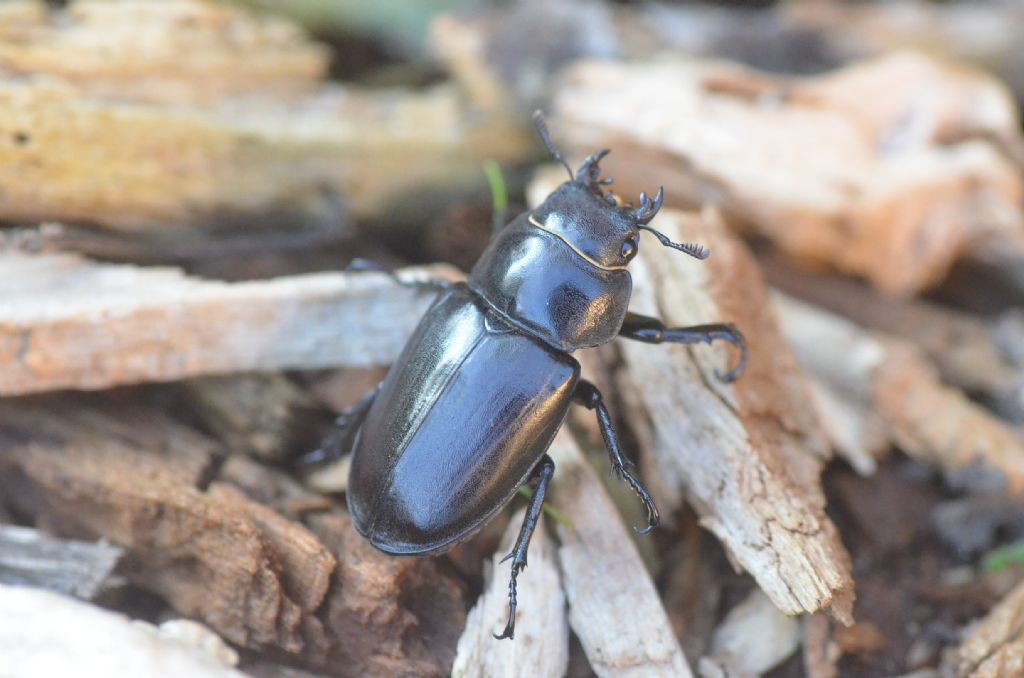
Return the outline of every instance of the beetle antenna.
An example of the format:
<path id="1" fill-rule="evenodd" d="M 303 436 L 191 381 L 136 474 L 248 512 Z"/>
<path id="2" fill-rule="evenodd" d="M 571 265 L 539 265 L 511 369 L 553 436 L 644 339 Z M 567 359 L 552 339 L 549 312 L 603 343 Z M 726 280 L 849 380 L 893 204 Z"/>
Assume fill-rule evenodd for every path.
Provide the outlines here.
<path id="1" fill-rule="evenodd" d="M 690 255 L 698 259 L 703 260 L 710 256 L 710 251 L 698 244 L 694 243 L 676 243 L 672 241 L 665 235 L 653 228 L 645 224 L 638 224 L 638 228 L 653 233 L 664 246 L 672 248 Z"/>
<path id="2" fill-rule="evenodd" d="M 543 142 L 551 156 L 561 164 L 567 171 L 570 177 L 570 181 L 573 180 L 573 173 L 570 167 L 562 155 L 555 147 L 551 139 L 543 113 L 540 109 L 536 109 L 533 115 L 533 121 Z"/>

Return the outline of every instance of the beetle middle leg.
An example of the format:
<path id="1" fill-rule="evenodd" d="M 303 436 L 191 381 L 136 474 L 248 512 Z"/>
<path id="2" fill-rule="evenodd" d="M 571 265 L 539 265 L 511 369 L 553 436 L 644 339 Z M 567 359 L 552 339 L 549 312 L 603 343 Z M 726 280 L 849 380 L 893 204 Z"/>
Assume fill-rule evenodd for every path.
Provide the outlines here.
<path id="1" fill-rule="evenodd" d="M 302 456 L 297 463 L 303 466 L 316 466 L 336 461 L 349 452 L 355 435 L 362 424 L 382 385 L 378 384 L 351 407 L 345 410 L 335 421 L 335 427 L 325 439 L 318 449 Z"/>
<path id="2" fill-rule="evenodd" d="M 643 484 L 630 469 L 636 465 L 623 454 L 608 411 L 600 392 L 591 382 L 581 379 L 576 386 L 573 396 L 575 400 L 596 413 L 601 434 L 610 457 L 612 471 L 627 482 L 643 503 L 648 515 L 648 525 L 643 529 L 635 528 L 640 534 L 645 534 L 658 525 L 660 519 L 658 511 L 653 499 Z"/>
<path id="3" fill-rule="evenodd" d="M 652 344 L 670 343 L 689 344 L 705 343 L 709 344 L 716 340 L 725 340 L 737 348 L 740 354 L 736 365 L 728 373 L 716 375 L 724 382 L 732 382 L 743 372 L 747 359 L 747 348 L 744 336 L 734 325 L 727 323 L 717 323 L 675 328 L 667 327 L 660 319 L 630 312 L 626 317 L 619 333 L 622 337 Z"/>
<path id="4" fill-rule="evenodd" d="M 512 563 L 509 587 L 509 616 L 504 630 L 500 635 L 494 634 L 496 639 L 514 638 L 515 616 L 517 603 L 516 590 L 516 582 L 518 575 L 527 565 L 527 554 L 529 543 L 541 514 L 542 507 L 555 466 L 553 460 L 545 454 L 535 468 L 531 477 L 536 479 L 536 487 L 525 515 L 521 529 L 513 549 L 501 562 L 511 559 Z"/>

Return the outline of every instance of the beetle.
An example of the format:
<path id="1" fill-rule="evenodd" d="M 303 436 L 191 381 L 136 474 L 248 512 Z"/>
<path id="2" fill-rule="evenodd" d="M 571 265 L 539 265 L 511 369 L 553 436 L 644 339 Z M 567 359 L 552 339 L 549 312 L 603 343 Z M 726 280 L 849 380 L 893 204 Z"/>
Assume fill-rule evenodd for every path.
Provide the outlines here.
<path id="1" fill-rule="evenodd" d="M 742 372 L 747 355 L 743 335 L 730 323 L 667 328 L 661 320 L 627 311 L 633 285 L 627 267 L 638 253 L 640 231 L 652 232 L 662 244 L 702 260 L 710 254 L 699 245 L 676 243 L 649 225 L 664 201 L 661 187 L 653 201 L 642 192 L 636 209 L 604 190 L 612 179 L 601 179 L 599 163 L 609 150 L 592 153 L 575 174 L 553 145 L 540 111 L 533 118 L 548 152 L 569 171 L 569 177 L 540 206 L 516 218 L 498 231 L 463 283 L 432 282 L 439 293 L 383 381 L 337 420 L 338 428 L 315 455 L 320 459 L 352 452 L 346 501 L 356 529 L 383 553 L 404 556 L 438 555 L 474 534 L 527 483 L 535 486 L 514 548 L 502 562 L 511 559 L 508 620 L 499 638 L 514 638 L 517 577 L 527 564 L 527 550 L 556 466 L 546 452 L 574 401 L 595 412 L 613 472 L 629 485 L 647 510 L 645 534 L 660 522 L 656 505 L 622 450 L 600 391 L 582 376 L 573 350 L 605 344 L 618 337 L 656 344 L 729 342 L 740 351 L 735 368 L 719 378 L 730 382 Z"/>

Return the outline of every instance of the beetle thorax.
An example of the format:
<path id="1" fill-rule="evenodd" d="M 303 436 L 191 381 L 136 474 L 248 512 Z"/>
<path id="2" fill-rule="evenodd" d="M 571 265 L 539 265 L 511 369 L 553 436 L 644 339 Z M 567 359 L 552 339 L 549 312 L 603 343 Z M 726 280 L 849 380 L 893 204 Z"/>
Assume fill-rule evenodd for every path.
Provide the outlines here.
<path id="1" fill-rule="evenodd" d="M 480 258 L 469 276 L 469 286 L 492 307 L 517 326 L 559 350 L 568 352 L 609 342 L 618 334 L 623 322 L 631 293 L 631 278 L 624 266 L 602 266 L 602 261 L 557 230 L 572 225 L 538 209 L 531 217 L 530 213 L 522 215 L 502 230 Z"/>

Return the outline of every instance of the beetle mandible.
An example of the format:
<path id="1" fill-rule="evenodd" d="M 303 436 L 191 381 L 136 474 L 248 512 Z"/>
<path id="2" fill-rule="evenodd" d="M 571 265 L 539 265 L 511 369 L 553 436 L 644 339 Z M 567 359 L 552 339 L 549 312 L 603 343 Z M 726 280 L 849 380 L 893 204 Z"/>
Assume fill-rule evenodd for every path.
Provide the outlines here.
<path id="1" fill-rule="evenodd" d="M 738 363 L 722 380 L 733 381 L 743 369 L 747 355 L 743 335 L 731 324 L 719 323 L 677 328 L 665 326 L 661 320 L 627 311 L 633 285 L 627 267 L 638 251 L 640 231 L 652 232 L 662 244 L 703 260 L 709 253 L 698 245 L 675 243 L 649 225 L 663 203 L 661 187 L 653 201 L 641 192 L 638 207 L 624 206 L 604 189 L 612 179 L 600 179 L 599 161 L 610 151 L 602 149 L 589 156 L 575 174 L 553 145 L 539 110 L 533 118 L 549 153 L 569 171 L 569 177 L 537 208 L 522 214 L 498 231 L 464 283 L 433 282 L 440 292 L 384 380 L 338 420 L 338 430 L 317 454 L 320 458 L 352 452 L 347 501 L 356 529 L 379 550 L 395 555 L 437 555 L 473 535 L 527 483 L 535 485 L 511 558 L 508 621 L 499 638 L 514 638 L 517 575 L 527 566 L 527 552 L 555 467 L 546 452 L 573 401 L 595 412 L 613 471 L 629 485 L 647 509 L 646 533 L 660 522 L 656 505 L 621 448 L 599 389 L 582 377 L 573 350 L 605 344 L 618 336 L 643 342 L 691 344 L 723 339 L 740 349 Z"/>

